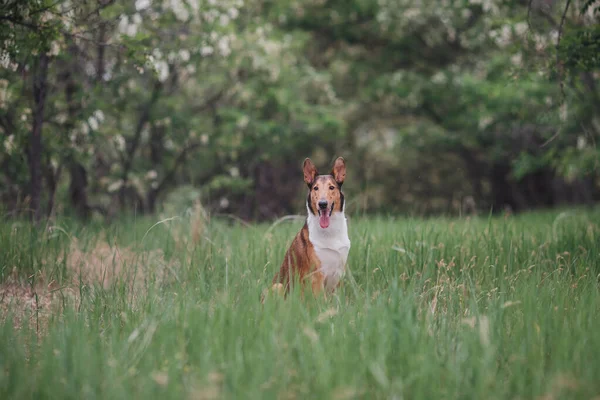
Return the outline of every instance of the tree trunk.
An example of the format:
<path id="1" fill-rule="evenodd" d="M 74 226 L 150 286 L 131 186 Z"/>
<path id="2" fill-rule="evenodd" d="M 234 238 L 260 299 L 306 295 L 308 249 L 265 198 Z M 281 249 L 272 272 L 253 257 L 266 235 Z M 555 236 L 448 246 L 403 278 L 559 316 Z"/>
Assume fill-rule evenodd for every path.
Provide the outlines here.
<path id="1" fill-rule="evenodd" d="M 41 161 L 43 149 L 42 134 L 42 130 L 44 119 L 44 112 L 47 93 L 47 78 L 49 62 L 49 58 L 45 53 L 41 53 L 33 80 L 33 99 L 34 103 L 33 114 L 33 123 L 28 152 L 28 161 L 30 173 L 30 206 L 32 213 L 32 217 L 35 222 L 39 221 L 41 217 L 41 210 L 40 203 L 42 188 L 42 165 Z"/>
<path id="2" fill-rule="evenodd" d="M 87 178 L 87 173 L 83 165 L 73 160 L 69 160 L 69 167 L 71 178 L 69 189 L 69 193 L 72 205 L 73 205 L 78 216 L 85 220 L 89 219 L 91 208 L 88 203 L 87 192 L 88 179 Z"/>
<path id="3" fill-rule="evenodd" d="M 490 181 L 492 189 L 492 199 L 491 204 L 494 212 L 500 212 L 506 208 L 509 208 L 513 211 L 517 211 L 519 207 L 514 197 L 514 189 L 511 184 L 507 181 L 508 175 L 510 171 L 510 167 L 503 164 L 495 164 L 491 166 L 490 177 Z"/>
<path id="4" fill-rule="evenodd" d="M 475 201 L 481 207 L 484 200 L 483 188 L 482 181 L 487 172 L 487 166 L 483 163 L 479 161 L 475 153 L 471 151 L 466 147 L 460 146 L 457 151 L 458 155 L 462 159 L 466 166 L 466 173 L 471 184 Z"/>
<path id="5" fill-rule="evenodd" d="M 174 163 L 170 169 L 165 174 L 161 181 L 156 184 L 156 187 L 150 189 L 146 196 L 146 211 L 149 213 L 154 213 L 156 208 L 156 203 L 159 195 L 167 186 L 173 182 L 178 168 L 185 163 L 187 155 L 200 146 L 200 143 L 194 142 L 189 144 L 183 149 L 180 152 L 176 158 Z"/>
<path id="6" fill-rule="evenodd" d="M 62 170 L 62 166 L 59 165 L 56 172 L 49 161 L 45 168 L 46 176 L 46 182 L 48 189 L 48 196 L 46 213 L 46 217 L 50 218 L 54 209 L 55 197 L 58 181 L 60 177 Z"/>
<path id="7" fill-rule="evenodd" d="M 122 184 L 119 194 L 119 201 L 122 209 L 124 209 L 126 205 L 126 198 L 129 176 L 129 174 L 132 168 L 134 157 L 140 143 L 143 129 L 146 123 L 150 122 L 152 109 L 154 105 L 158 100 L 163 86 L 161 82 L 156 81 L 154 85 L 152 93 L 146 104 L 141 108 L 139 117 L 134 135 L 131 140 L 127 143 L 125 156 L 123 161 Z"/>
<path id="8" fill-rule="evenodd" d="M 165 126 L 158 126 L 154 124 L 151 128 L 150 143 L 150 158 L 153 168 L 157 169 L 156 168 L 162 165 L 164 149 L 163 141 L 166 131 Z"/>
<path id="9" fill-rule="evenodd" d="M 98 30 L 98 34 L 97 41 L 98 39 L 97 49 L 96 72 L 96 81 L 100 83 L 103 79 L 105 71 L 105 50 L 106 44 L 103 42 L 105 41 L 106 25 L 105 23 L 101 23 Z"/>
<path id="10" fill-rule="evenodd" d="M 88 202 L 87 189 L 88 183 L 87 172 L 84 166 L 75 159 L 74 155 L 71 153 L 66 157 L 66 162 L 70 176 L 69 195 L 72 207 L 80 218 L 85 219 L 89 219 L 91 208 Z M 78 91 L 77 72 L 72 66 L 66 64 L 62 79 L 66 82 L 65 87 L 65 97 L 67 104 L 67 110 L 69 119 L 65 126 L 66 130 L 70 133 L 75 130 L 76 122 L 80 117 L 81 109 L 82 108 L 80 100 L 76 96 Z M 69 44 L 69 51 L 71 55 L 74 59 L 77 55 L 77 47 L 73 44 Z"/>

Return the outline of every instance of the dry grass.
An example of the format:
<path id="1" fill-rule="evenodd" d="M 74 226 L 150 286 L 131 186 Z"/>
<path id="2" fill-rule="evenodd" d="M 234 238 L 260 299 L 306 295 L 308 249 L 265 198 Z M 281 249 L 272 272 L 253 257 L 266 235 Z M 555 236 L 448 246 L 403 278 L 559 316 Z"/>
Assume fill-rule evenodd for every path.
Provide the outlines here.
<path id="1" fill-rule="evenodd" d="M 6 318 L 11 317 L 15 328 L 19 329 L 25 325 L 35 327 L 35 331 L 39 334 L 43 334 L 51 316 L 61 316 L 65 306 L 75 304 L 78 300 L 78 290 L 73 287 L 58 287 L 54 282 L 47 285 L 40 283 L 33 286 L 29 286 L 17 281 L 11 280 L 0 285 L 0 307 L 1 315 L 0 319 L 3 324 Z"/>
<path id="2" fill-rule="evenodd" d="M 42 271 L 31 277 L 27 283 L 18 277 L 15 270 L 12 277 L 0 285 L 0 309 L 2 313 L 1 322 L 10 315 L 16 328 L 20 329 L 27 320 L 28 326 L 36 326 L 37 333 L 42 333 L 51 315 L 60 315 L 67 306 L 78 305 L 81 287 L 109 289 L 114 285 L 125 285 L 132 295 L 134 302 L 150 281 L 154 286 L 164 283 L 175 270 L 178 265 L 173 261 L 167 261 L 162 250 L 157 250 L 141 253 L 130 248 L 113 245 L 102 239 L 95 241 L 94 245 L 86 249 L 77 239 L 73 238 L 67 252 L 62 256 L 66 258 L 67 279 L 60 283 L 48 279 Z"/>
<path id="3" fill-rule="evenodd" d="M 169 269 L 174 266 L 173 262 L 168 262 L 165 258 L 162 250 L 154 250 L 147 252 L 138 252 L 130 248 L 110 244 L 105 240 L 97 240 L 92 248 L 85 249 L 78 243 L 77 239 L 73 239 L 69 251 L 67 262 L 68 273 L 73 279 L 73 284 L 84 284 L 90 286 L 100 286 L 106 290 L 116 284 L 125 283 L 131 291 L 141 290 L 150 277 L 153 282 L 160 284 L 166 279 Z"/>

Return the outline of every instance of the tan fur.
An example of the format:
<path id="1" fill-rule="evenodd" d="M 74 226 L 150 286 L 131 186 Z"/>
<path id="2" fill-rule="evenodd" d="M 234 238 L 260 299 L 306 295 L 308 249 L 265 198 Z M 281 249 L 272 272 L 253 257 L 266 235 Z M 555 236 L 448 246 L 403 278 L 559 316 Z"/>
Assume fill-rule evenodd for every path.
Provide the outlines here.
<path id="1" fill-rule="evenodd" d="M 310 210 L 314 215 L 318 215 L 318 205 L 319 200 L 327 200 L 329 204 L 334 204 L 334 211 L 342 211 L 341 191 L 339 185 L 331 175 L 321 175 L 316 177 L 314 182 L 311 186 L 309 194 L 310 198 Z"/>
<path id="2" fill-rule="evenodd" d="M 320 267 L 320 262 L 309 239 L 308 228 L 306 224 L 295 237 L 286 253 L 279 272 L 273 279 L 273 285 L 278 283 L 283 284 L 285 293 L 288 293 L 296 278 L 302 285 L 306 280 L 310 280 L 313 291 L 319 287 L 319 283 L 323 281 L 322 275 L 318 270 Z"/>

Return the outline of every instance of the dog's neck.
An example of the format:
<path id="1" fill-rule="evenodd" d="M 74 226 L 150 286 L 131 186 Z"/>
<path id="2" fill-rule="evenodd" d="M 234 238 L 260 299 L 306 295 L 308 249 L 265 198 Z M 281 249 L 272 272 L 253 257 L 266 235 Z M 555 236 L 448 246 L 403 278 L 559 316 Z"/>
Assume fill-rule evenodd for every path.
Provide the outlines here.
<path id="1" fill-rule="evenodd" d="M 347 221 L 343 210 L 340 212 L 334 212 L 330 218 L 330 225 L 326 228 L 321 228 L 319 221 L 319 217 L 313 214 L 307 206 L 308 215 L 307 219 L 307 223 L 309 234 L 309 238 L 314 246 L 322 248 L 329 248 L 337 250 L 339 247 L 349 245 L 349 240 L 347 226 Z"/>

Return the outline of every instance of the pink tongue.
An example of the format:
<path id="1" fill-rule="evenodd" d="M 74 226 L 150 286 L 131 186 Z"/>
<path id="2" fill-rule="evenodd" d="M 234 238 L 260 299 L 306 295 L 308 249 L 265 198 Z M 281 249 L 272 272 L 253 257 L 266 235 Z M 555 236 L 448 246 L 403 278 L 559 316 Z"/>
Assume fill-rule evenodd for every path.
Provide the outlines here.
<path id="1" fill-rule="evenodd" d="M 321 228 L 328 228 L 330 221 L 329 212 L 328 214 L 327 210 L 323 210 L 322 212 L 321 210 L 320 220 L 320 224 Z"/>

